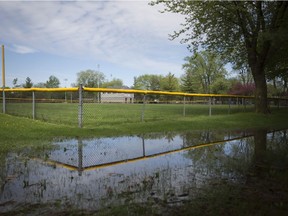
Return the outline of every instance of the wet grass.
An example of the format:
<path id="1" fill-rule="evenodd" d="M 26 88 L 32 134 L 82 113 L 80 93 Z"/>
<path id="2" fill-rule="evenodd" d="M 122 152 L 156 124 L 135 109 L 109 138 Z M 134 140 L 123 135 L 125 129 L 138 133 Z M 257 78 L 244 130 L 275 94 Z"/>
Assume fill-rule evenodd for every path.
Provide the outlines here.
<path id="1" fill-rule="evenodd" d="M 208 129 L 236 129 L 259 128 L 288 128 L 288 109 L 281 109 L 272 111 L 272 114 L 267 115 L 257 114 L 252 112 L 238 113 L 228 115 L 226 114 L 221 114 L 209 116 L 205 115 L 179 116 L 176 118 L 150 119 L 143 121 L 145 122 L 135 121 L 130 122 L 120 121 L 114 116 L 114 120 L 104 121 L 101 124 L 91 128 L 85 127 L 81 129 L 76 126 L 78 125 L 69 125 L 52 123 L 26 118 L 0 114 L 0 145 L 15 147 L 23 145 L 40 142 L 45 140 L 50 141 L 54 139 L 60 139 L 80 137 L 86 138 L 104 136 L 130 135 L 154 132 L 181 131 Z"/>
<path id="2" fill-rule="evenodd" d="M 209 216 L 219 215 L 228 216 L 232 215 L 237 216 L 268 216 L 273 215 L 282 216 L 287 215 L 288 209 L 288 192 L 286 184 L 282 181 L 287 177 L 282 176 L 281 178 L 271 180 L 267 179 L 258 179 L 258 181 L 253 183 L 249 183 L 242 185 L 222 183 L 222 185 L 216 184 L 213 187 L 207 188 L 203 191 L 201 196 L 189 201 L 182 206 L 171 209 L 171 215 L 191 215 L 200 216 L 204 215 Z M 279 189 L 279 183 L 280 181 L 285 188 Z M 283 175 L 287 175 L 287 171 L 286 173 Z"/>
<path id="3" fill-rule="evenodd" d="M 269 169 L 264 171 L 263 175 L 255 174 L 255 170 L 250 172 L 246 177 L 246 181 L 242 184 L 228 182 L 224 180 L 215 180 L 207 186 L 198 190 L 192 199 L 186 200 L 184 202 L 172 205 L 165 200 L 158 200 L 152 198 L 146 202 L 136 203 L 132 201 L 120 206 L 108 206 L 98 211 L 93 211 L 74 209 L 73 206 L 62 207 L 57 204 L 37 205 L 28 205 L 20 211 L 16 210 L 2 215 L 4 216 L 13 215 L 17 216 L 28 215 L 39 215 L 46 216 L 51 215 L 51 211 L 56 216 L 90 216 L 122 216 L 147 215 L 159 216 L 157 215 L 170 216 L 178 215 L 187 216 L 213 216 L 217 215 L 226 216 L 269 216 L 273 215 L 282 216 L 286 216 L 288 211 L 288 188 L 287 184 L 288 176 L 288 170 L 277 170 Z"/>

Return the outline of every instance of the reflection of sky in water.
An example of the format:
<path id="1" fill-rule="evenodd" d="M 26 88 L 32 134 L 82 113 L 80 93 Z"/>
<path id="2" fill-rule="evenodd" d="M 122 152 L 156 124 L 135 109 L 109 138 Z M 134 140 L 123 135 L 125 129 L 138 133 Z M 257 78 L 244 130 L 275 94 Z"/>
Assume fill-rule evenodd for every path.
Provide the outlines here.
<path id="1" fill-rule="evenodd" d="M 110 194 L 106 192 L 112 190 L 114 194 L 120 194 L 126 191 L 139 191 L 143 186 L 143 181 L 154 181 L 153 177 L 158 173 L 158 181 L 154 182 L 151 190 L 160 191 L 159 187 L 163 189 L 176 188 L 184 182 L 188 181 L 187 175 L 192 174 L 194 169 L 191 170 L 192 160 L 183 156 L 183 152 L 151 158 L 133 163 L 129 163 L 112 166 L 99 169 L 88 170 L 80 174 L 76 171 L 71 171 L 65 168 L 49 166 L 36 160 L 29 160 L 26 167 L 22 164 L 21 170 L 22 174 L 18 174 L 17 178 L 10 181 L 5 185 L 3 193 L 1 195 L 0 203 L 4 203 L 13 200 L 23 204 L 28 203 L 40 203 L 51 202 L 60 199 L 64 202 L 68 200 L 70 204 L 77 206 L 81 205 L 93 209 L 99 207 L 101 199 L 105 199 Z M 10 171 L 11 175 L 15 174 L 16 170 L 20 168 L 11 166 Z M 138 199 L 144 199 L 140 194 Z M 81 197 L 81 203 L 79 203 L 79 197 Z M 110 199 L 115 201 L 116 197 Z M 162 187 L 159 186 L 161 180 Z M 86 200 L 91 202 L 82 202 Z"/>
<path id="2" fill-rule="evenodd" d="M 82 157 L 82 167 L 88 167 L 108 163 L 141 157 L 156 154 L 181 148 L 183 144 L 182 138 L 180 136 L 176 136 L 172 139 L 168 140 L 164 138 L 158 139 L 145 139 L 145 140 L 140 137 L 127 137 L 109 138 L 105 138 L 90 140 L 86 140 L 82 141 L 74 140 L 65 141 L 61 143 L 57 143 L 57 148 L 53 151 L 48 154 L 48 158 L 51 160 L 77 167 L 79 166 L 79 158 Z"/>
<path id="3" fill-rule="evenodd" d="M 113 161 L 122 160 L 126 158 L 133 157 L 140 157 L 142 154 L 142 145 L 139 138 L 135 137 L 122 137 L 118 139 L 113 138 L 109 138 L 92 140 L 88 141 L 83 141 L 80 143 L 76 140 L 71 141 L 71 140 L 58 144 L 58 150 L 49 153 L 49 159 L 74 166 L 78 166 L 79 162 L 78 158 L 80 157 L 79 150 L 82 144 L 83 167 L 87 167 L 99 164 L 108 163 Z"/>
<path id="4" fill-rule="evenodd" d="M 226 142 L 224 145 L 224 149 L 223 149 L 226 155 L 230 155 L 234 152 L 233 149 L 236 149 L 234 148 L 239 146 L 239 142 L 241 141 L 237 140 L 231 140 L 233 141 Z"/>
<path id="5" fill-rule="evenodd" d="M 169 140 L 164 138 L 160 139 L 145 139 L 145 145 L 146 155 L 150 155 L 168 151 L 179 149 L 183 147 L 183 138 L 182 138 L 178 135 L 177 135 L 170 139 Z"/>

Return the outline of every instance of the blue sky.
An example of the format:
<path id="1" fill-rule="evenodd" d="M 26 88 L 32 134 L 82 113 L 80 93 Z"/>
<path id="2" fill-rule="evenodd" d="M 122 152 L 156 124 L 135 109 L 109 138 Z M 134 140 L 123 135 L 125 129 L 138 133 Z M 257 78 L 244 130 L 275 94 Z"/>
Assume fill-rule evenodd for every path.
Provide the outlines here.
<path id="1" fill-rule="evenodd" d="M 181 28 L 180 24 L 184 22 L 184 17 L 178 14 L 166 13 L 160 14 L 161 6 L 148 6 L 149 1 L 128 1 L 117 0 L 113 1 L 0 1 L 0 18 L 1 22 L 0 35 L 0 44 L 5 45 L 6 86 L 12 87 L 12 80 L 18 77 L 18 84 L 25 83 L 26 77 L 30 77 L 33 83 L 46 82 L 51 74 L 56 76 L 64 87 L 76 82 L 78 72 L 89 69 L 95 70 L 99 69 L 105 74 L 107 81 L 118 77 L 128 86 L 133 86 L 133 77 L 145 74 L 160 74 L 165 75 L 171 72 L 178 78 L 183 74 L 182 65 L 186 56 L 191 55 L 185 44 L 180 44 L 180 40 L 169 40 L 168 35 Z"/>

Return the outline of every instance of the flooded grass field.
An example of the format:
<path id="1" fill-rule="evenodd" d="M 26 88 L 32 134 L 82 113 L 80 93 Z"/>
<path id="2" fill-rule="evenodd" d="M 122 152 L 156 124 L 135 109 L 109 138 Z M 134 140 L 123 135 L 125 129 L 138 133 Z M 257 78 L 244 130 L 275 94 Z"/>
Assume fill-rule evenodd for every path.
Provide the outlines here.
<path id="1" fill-rule="evenodd" d="M 134 136 L 100 138 L 87 140 L 77 139 L 57 141 L 51 144 L 49 148 L 29 149 L 19 152 L 10 152 L 1 157 L 1 164 L 0 215 L 155 215 L 272 215 L 285 215 L 288 210 L 288 130 L 273 131 L 261 130 L 254 131 L 194 131 L 183 133 L 157 133 Z"/>

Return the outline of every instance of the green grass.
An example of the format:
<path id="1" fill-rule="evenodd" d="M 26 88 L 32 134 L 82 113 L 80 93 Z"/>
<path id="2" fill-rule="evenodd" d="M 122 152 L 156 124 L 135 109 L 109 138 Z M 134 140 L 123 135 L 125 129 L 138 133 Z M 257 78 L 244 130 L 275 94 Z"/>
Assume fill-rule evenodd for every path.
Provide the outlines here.
<path id="1" fill-rule="evenodd" d="M 257 114 L 253 112 L 240 112 L 233 110 L 229 116 L 227 113 L 227 107 L 223 106 L 214 106 L 212 112 L 212 116 L 208 116 L 208 108 L 200 105 L 186 107 L 186 117 L 183 116 L 183 107 L 179 105 L 163 105 L 159 104 L 153 105 L 146 105 L 145 110 L 144 122 L 141 122 L 141 109 L 143 105 L 139 104 L 120 106 L 113 105 L 93 106 L 93 104 L 88 104 L 88 110 L 91 115 L 84 115 L 84 128 L 78 128 L 77 119 L 77 104 L 62 104 L 60 109 L 59 104 L 45 104 L 45 109 L 42 109 L 43 116 L 47 116 L 46 122 L 32 119 L 0 114 L 0 146 L 15 147 L 35 144 L 45 141 L 50 141 L 54 139 L 60 139 L 80 137 L 111 136 L 139 134 L 153 132 L 182 131 L 208 129 L 235 129 L 258 128 L 262 127 L 269 128 L 288 128 L 288 108 L 277 109 L 273 110 L 272 114 L 267 115 Z"/>
<path id="2" fill-rule="evenodd" d="M 182 118 L 185 112 L 185 117 L 205 116 L 209 115 L 209 105 L 190 104 L 186 104 L 184 109 L 184 104 L 108 104 L 86 103 L 83 106 L 83 126 L 90 128 L 98 127 L 100 125 L 130 123 L 140 123 L 142 120 L 147 122 L 151 121 L 172 120 Z M 47 122 L 77 126 L 78 124 L 78 103 L 37 103 L 35 109 L 36 119 Z M 241 112 L 249 112 L 253 111 L 253 106 L 242 106 L 234 105 L 229 108 L 228 105 L 214 105 L 211 107 L 212 115 L 220 115 L 233 114 Z M 6 113 L 13 115 L 22 116 L 32 118 L 32 103 L 7 103 Z"/>

